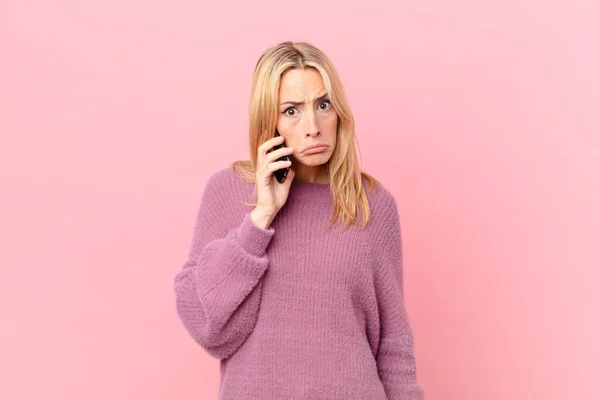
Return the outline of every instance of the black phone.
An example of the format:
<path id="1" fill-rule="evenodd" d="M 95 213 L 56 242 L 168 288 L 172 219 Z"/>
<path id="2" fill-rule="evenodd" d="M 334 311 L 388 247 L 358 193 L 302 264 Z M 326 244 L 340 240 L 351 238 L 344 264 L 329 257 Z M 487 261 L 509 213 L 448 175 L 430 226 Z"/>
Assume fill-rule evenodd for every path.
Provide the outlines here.
<path id="1" fill-rule="evenodd" d="M 279 169 L 274 171 L 274 174 L 276 178 L 279 183 L 283 183 L 286 177 L 291 166 Z M 291 157 L 289 155 L 285 155 L 276 160 L 277 161 L 291 161 Z M 276 150 L 280 148 L 285 147 L 285 141 L 284 143 L 277 145 L 273 147 L 273 150 Z M 280 135 L 276 128 L 275 132 L 275 136 L 280 136 Z"/>

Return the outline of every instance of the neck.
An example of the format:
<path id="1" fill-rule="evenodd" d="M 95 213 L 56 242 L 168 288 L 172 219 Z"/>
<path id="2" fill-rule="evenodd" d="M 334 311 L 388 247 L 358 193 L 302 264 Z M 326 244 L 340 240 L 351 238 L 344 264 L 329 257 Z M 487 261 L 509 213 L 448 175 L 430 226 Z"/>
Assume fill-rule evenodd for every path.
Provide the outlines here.
<path id="1" fill-rule="evenodd" d="M 298 181 L 302 182 L 318 184 L 325 184 L 329 183 L 328 170 L 325 166 L 318 166 L 316 167 L 294 168 L 294 181 Z"/>

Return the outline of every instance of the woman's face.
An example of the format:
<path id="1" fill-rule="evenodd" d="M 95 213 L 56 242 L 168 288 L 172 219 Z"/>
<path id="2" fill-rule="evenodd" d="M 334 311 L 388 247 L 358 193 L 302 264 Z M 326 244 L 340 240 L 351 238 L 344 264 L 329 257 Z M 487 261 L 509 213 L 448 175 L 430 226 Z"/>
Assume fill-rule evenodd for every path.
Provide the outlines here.
<path id="1" fill-rule="evenodd" d="M 319 167 L 329 161 L 335 147 L 338 116 L 331 103 L 325 89 L 321 75 L 316 69 L 310 67 L 305 69 L 290 69 L 282 75 L 279 94 L 277 129 L 284 138 L 286 146 L 293 148 L 292 160 L 292 167 L 300 179 L 302 175 L 313 178 L 318 176 Z M 327 146 L 317 150 L 304 152 L 305 148 L 316 144 L 322 144 Z"/>

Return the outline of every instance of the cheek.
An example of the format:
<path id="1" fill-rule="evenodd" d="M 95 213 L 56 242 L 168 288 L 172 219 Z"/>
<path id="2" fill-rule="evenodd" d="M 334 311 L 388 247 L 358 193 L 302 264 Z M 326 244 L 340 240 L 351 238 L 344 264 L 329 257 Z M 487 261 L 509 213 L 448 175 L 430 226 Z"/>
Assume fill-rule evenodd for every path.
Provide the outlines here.
<path id="1" fill-rule="evenodd" d="M 278 121 L 278 128 L 282 130 L 288 132 L 286 131 L 292 132 L 300 128 L 301 128 L 301 118 L 299 117 L 283 117 L 285 118 L 280 118 Z"/>
<path id="2" fill-rule="evenodd" d="M 291 147 L 296 147 L 297 143 L 301 142 L 302 136 L 302 127 L 292 121 L 289 119 L 278 122 L 277 128 L 280 133 L 284 136 L 285 140 L 286 146 Z"/>
<path id="3" fill-rule="evenodd" d="M 322 123 L 324 128 L 328 130 L 329 131 L 333 130 L 335 132 L 337 129 L 338 117 L 336 113 L 332 113 L 323 119 Z"/>

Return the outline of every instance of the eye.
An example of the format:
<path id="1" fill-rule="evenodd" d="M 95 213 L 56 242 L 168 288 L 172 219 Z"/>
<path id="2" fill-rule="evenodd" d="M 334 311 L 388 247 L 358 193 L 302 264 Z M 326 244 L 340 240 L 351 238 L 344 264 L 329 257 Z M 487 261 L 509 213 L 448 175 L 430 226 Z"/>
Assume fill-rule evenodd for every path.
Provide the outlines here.
<path id="1" fill-rule="evenodd" d="M 291 107 L 287 109 L 282 113 L 288 116 L 295 116 L 297 112 L 296 108 L 295 107 Z M 292 114 L 288 113 L 288 111 L 294 111 L 294 113 Z"/>
<path id="2" fill-rule="evenodd" d="M 319 103 L 319 109 L 323 110 L 327 110 L 331 108 L 331 102 L 328 100 L 323 100 L 323 101 Z M 324 106 L 326 107 L 323 107 Z"/>

